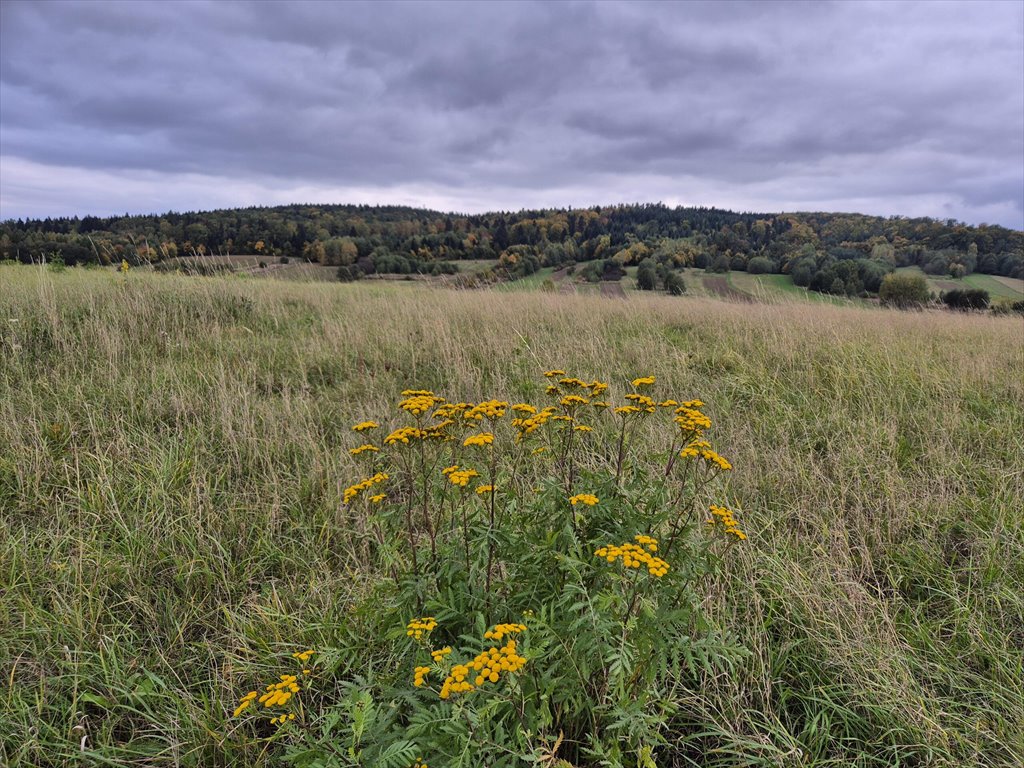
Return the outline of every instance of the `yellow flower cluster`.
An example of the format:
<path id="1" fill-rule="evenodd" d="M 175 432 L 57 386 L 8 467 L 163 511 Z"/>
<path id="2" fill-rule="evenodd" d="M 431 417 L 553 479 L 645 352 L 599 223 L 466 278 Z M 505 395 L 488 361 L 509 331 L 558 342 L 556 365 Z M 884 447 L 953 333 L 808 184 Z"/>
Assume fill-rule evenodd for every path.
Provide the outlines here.
<path id="1" fill-rule="evenodd" d="M 374 504 L 378 504 L 386 498 L 386 494 L 381 493 L 374 495 L 370 496 L 370 501 Z"/>
<path id="2" fill-rule="evenodd" d="M 466 446 L 484 446 L 493 444 L 495 438 L 494 437 L 493 433 L 486 432 L 478 434 L 471 435 L 464 440 L 463 445 Z"/>
<path id="3" fill-rule="evenodd" d="M 282 725 L 289 721 L 293 721 L 296 719 L 296 715 L 293 713 L 287 713 L 271 719 L 269 722 L 272 724 Z"/>
<path id="4" fill-rule="evenodd" d="M 519 671 L 526 664 L 526 659 L 517 653 L 516 641 L 510 638 L 503 647 L 492 647 L 479 653 L 471 663 L 455 665 L 444 682 L 439 695 L 443 699 L 448 699 L 452 694 L 465 693 L 488 682 L 497 684 L 503 674 L 511 674 Z M 467 680 L 472 670 L 478 673 L 473 682 Z"/>
<path id="5" fill-rule="evenodd" d="M 422 687 L 431 670 L 430 666 L 417 666 L 414 670 L 414 687 Z"/>
<path id="6" fill-rule="evenodd" d="M 649 396 L 635 393 L 625 394 L 625 399 L 632 401 L 639 407 L 644 408 L 646 412 L 651 413 L 655 412 L 655 402 Z"/>
<path id="7" fill-rule="evenodd" d="M 417 757 L 416 761 L 411 768 L 429 768 L 428 764 L 423 760 L 422 755 L 421 757 Z"/>
<path id="8" fill-rule="evenodd" d="M 428 435 L 425 431 L 415 427 L 401 427 L 390 434 L 384 439 L 384 443 L 388 445 L 398 443 L 408 444 L 411 439 L 423 438 Z"/>
<path id="9" fill-rule="evenodd" d="M 297 681 L 297 677 L 293 675 L 284 674 L 280 676 L 280 681 L 267 686 L 265 693 L 259 697 L 258 701 L 263 704 L 265 708 L 276 706 L 285 706 L 292 696 L 300 691 Z"/>
<path id="10" fill-rule="evenodd" d="M 723 470 L 727 471 L 732 469 L 731 463 L 711 448 L 710 442 L 702 439 L 698 439 L 689 443 L 679 454 L 681 458 L 686 458 L 699 456 L 705 460 L 718 466 Z"/>
<path id="11" fill-rule="evenodd" d="M 610 407 L 611 403 L 604 401 L 591 401 L 591 405 L 596 408 L 601 408 L 601 409 Z"/>
<path id="12" fill-rule="evenodd" d="M 641 413 L 641 408 L 633 405 L 629 405 L 625 406 L 620 406 L 613 409 L 614 413 L 625 416 Z"/>
<path id="13" fill-rule="evenodd" d="M 744 532 L 740 529 L 732 511 L 727 508 L 716 505 L 711 505 L 710 510 L 713 516 L 708 522 L 712 525 L 720 524 L 727 535 L 731 535 L 740 540 L 745 540 L 747 537 Z"/>
<path id="14" fill-rule="evenodd" d="M 434 662 L 439 663 L 448 655 L 452 652 L 452 648 L 450 646 L 446 646 L 446 647 L 439 649 L 431 651 L 431 655 Z"/>
<path id="15" fill-rule="evenodd" d="M 589 404 L 589 399 L 577 395 L 567 395 L 561 399 L 560 404 L 567 408 L 571 408 Z"/>
<path id="16" fill-rule="evenodd" d="M 592 428 L 588 426 L 584 425 L 578 425 L 574 427 L 575 431 L 584 433 L 588 432 L 592 432 Z"/>
<path id="17" fill-rule="evenodd" d="M 442 474 L 448 477 L 449 481 L 454 485 L 465 487 L 471 478 L 475 477 L 479 477 L 479 473 L 475 469 L 467 468 L 460 469 L 458 465 L 453 465 L 442 470 Z"/>
<path id="18" fill-rule="evenodd" d="M 485 417 L 493 420 L 504 416 L 506 411 L 509 406 L 508 402 L 491 399 L 477 404 L 466 411 L 464 415 L 465 419 L 471 421 L 480 421 Z"/>
<path id="19" fill-rule="evenodd" d="M 530 434 L 546 424 L 555 414 L 554 407 L 549 406 L 531 416 L 524 418 L 516 418 L 512 420 L 512 426 L 519 431 L 519 437 Z"/>
<path id="20" fill-rule="evenodd" d="M 566 376 L 566 371 L 558 369 L 547 371 L 542 374 L 546 377 L 551 378 L 558 376 Z"/>
<path id="21" fill-rule="evenodd" d="M 654 376 L 646 376 L 633 379 L 631 383 L 633 387 L 638 387 L 642 386 L 653 385 L 656 380 Z"/>
<path id="22" fill-rule="evenodd" d="M 647 536 L 636 537 L 637 544 L 627 542 L 620 545 L 605 545 L 595 551 L 595 556 L 605 558 L 609 563 L 613 563 L 616 559 L 621 559 L 624 566 L 628 568 L 638 568 L 645 565 L 651 575 L 660 578 L 668 572 L 669 566 L 667 562 L 650 553 L 657 550 L 657 540 Z"/>
<path id="23" fill-rule="evenodd" d="M 689 432 L 698 434 L 703 430 L 711 427 L 711 421 L 707 416 L 697 409 L 700 406 L 690 405 L 693 403 L 699 403 L 702 405 L 701 401 L 688 401 L 675 410 L 676 415 L 674 421 L 680 428 L 684 432 Z"/>
<path id="24" fill-rule="evenodd" d="M 441 419 L 450 419 L 462 413 L 473 406 L 469 403 L 462 402 L 458 403 L 444 403 L 437 408 L 434 413 L 434 418 Z"/>
<path id="25" fill-rule="evenodd" d="M 407 625 L 407 635 L 418 641 L 423 639 L 425 635 L 430 633 L 437 625 L 437 620 L 433 617 L 424 617 L 422 618 L 413 618 Z"/>
<path id="26" fill-rule="evenodd" d="M 379 448 L 371 444 L 365 444 L 349 450 L 351 455 L 356 456 L 361 454 L 365 452 L 378 452 Z"/>
<path id="27" fill-rule="evenodd" d="M 572 377 L 566 377 L 559 380 L 559 385 L 568 389 L 579 388 L 589 388 L 590 386 L 588 383 L 578 378 Z"/>
<path id="28" fill-rule="evenodd" d="M 529 414 L 537 414 L 537 408 L 527 403 L 520 403 L 511 406 L 511 409 L 520 413 Z"/>
<path id="29" fill-rule="evenodd" d="M 641 534 L 633 537 L 637 544 L 648 549 L 650 552 L 656 552 L 658 548 L 658 540 L 650 536 Z"/>
<path id="30" fill-rule="evenodd" d="M 679 403 L 673 399 L 667 399 L 663 401 L 658 403 L 658 406 L 663 407 L 675 407 L 679 405 Z"/>
<path id="31" fill-rule="evenodd" d="M 483 495 L 491 493 L 495 490 L 493 485 L 481 485 L 476 488 L 476 493 L 479 495 Z"/>
<path id="32" fill-rule="evenodd" d="M 351 430 L 358 432 L 362 432 L 368 430 L 379 428 L 379 424 L 373 421 L 364 421 L 353 426 Z"/>
<path id="33" fill-rule="evenodd" d="M 582 493 L 584 494 L 578 494 L 568 498 L 568 500 L 573 507 L 579 503 L 589 506 L 595 506 L 599 501 L 598 497 L 592 494 Z"/>
<path id="34" fill-rule="evenodd" d="M 505 636 L 518 634 L 527 630 L 526 625 L 519 623 L 506 623 L 497 625 L 492 629 L 484 633 L 484 639 L 497 641 L 501 641 Z"/>
<path id="35" fill-rule="evenodd" d="M 253 700 L 255 700 L 257 696 L 257 691 L 250 691 L 241 698 L 238 706 L 234 711 L 232 716 L 236 717 L 252 704 Z"/>
<path id="36" fill-rule="evenodd" d="M 361 492 L 370 488 L 374 485 L 385 481 L 389 479 L 389 474 L 380 472 L 345 489 L 343 493 L 343 504 L 347 504 Z"/>
<path id="37" fill-rule="evenodd" d="M 403 395 L 407 392 L 412 393 L 399 403 L 400 408 L 416 416 L 419 416 L 428 411 L 436 405 L 444 402 L 444 398 L 437 396 L 431 392 L 423 390 L 406 390 Z"/>
<path id="38" fill-rule="evenodd" d="M 305 651 L 292 653 L 292 657 L 303 663 L 307 662 L 315 652 L 315 651 L 311 649 Z"/>

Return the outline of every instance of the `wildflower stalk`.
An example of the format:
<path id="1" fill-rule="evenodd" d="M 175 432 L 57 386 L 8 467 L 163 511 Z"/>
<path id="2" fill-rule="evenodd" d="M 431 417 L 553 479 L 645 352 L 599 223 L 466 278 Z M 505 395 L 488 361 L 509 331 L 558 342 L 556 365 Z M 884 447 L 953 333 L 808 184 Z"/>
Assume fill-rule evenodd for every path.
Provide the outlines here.
<path id="1" fill-rule="evenodd" d="M 488 537 L 488 553 L 486 575 L 486 586 L 485 590 L 489 607 L 490 600 L 493 554 L 494 556 L 494 542 L 495 502 L 496 464 L 497 460 L 496 453 L 491 447 L 490 452 L 489 480 L 491 487 L 489 494 L 489 514 Z"/>
<path id="2" fill-rule="evenodd" d="M 615 479 L 617 486 L 620 482 L 622 467 L 623 467 L 625 446 L 624 444 L 626 431 L 626 416 L 622 415 L 622 427 L 620 433 L 618 444 Z"/>

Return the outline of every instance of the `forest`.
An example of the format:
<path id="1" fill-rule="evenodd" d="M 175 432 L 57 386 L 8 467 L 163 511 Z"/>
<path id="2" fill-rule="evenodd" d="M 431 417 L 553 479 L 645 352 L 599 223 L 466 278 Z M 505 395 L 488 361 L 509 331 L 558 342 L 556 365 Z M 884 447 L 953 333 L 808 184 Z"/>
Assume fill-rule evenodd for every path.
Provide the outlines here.
<path id="1" fill-rule="evenodd" d="M 56 261 L 69 265 L 150 264 L 172 268 L 183 257 L 254 254 L 281 261 L 296 259 L 337 267 L 340 279 L 354 279 L 373 274 L 444 274 L 456 272 L 459 260 L 494 260 L 497 274 L 509 278 L 525 277 L 543 267 L 583 265 L 597 279 L 620 279 L 625 265 L 641 266 L 641 284 L 670 280 L 674 268 L 693 267 L 719 272 L 788 273 L 796 285 L 832 295 L 863 296 L 876 293 L 884 276 L 898 267 L 917 266 L 929 275 L 959 277 L 976 272 L 1024 279 L 1024 232 L 986 224 L 972 226 L 950 219 L 883 217 L 844 213 L 740 213 L 707 207 L 671 207 L 658 203 L 462 215 L 400 206 L 336 205 L 295 205 L 99 218 L 94 216 L 3 221 L 0 225 L 0 259 L 23 262 Z"/>

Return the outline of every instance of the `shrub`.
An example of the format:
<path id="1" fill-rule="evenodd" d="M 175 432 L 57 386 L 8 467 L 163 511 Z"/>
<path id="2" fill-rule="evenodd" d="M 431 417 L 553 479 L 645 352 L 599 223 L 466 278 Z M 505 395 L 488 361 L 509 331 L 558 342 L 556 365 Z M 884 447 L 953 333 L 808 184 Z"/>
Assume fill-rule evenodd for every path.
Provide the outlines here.
<path id="1" fill-rule="evenodd" d="M 657 284 L 657 274 L 653 263 L 649 260 L 644 260 L 639 266 L 636 279 L 638 289 L 647 291 L 654 290 Z"/>
<path id="2" fill-rule="evenodd" d="M 664 280 L 665 289 L 668 294 L 677 296 L 685 293 L 686 289 L 684 278 L 679 272 L 670 271 L 666 273 Z"/>
<path id="3" fill-rule="evenodd" d="M 748 273 L 755 274 L 765 274 L 775 272 L 774 262 L 770 259 L 766 257 L 755 257 L 748 262 L 747 267 Z"/>
<path id="4" fill-rule="evenodd" d="M 286 256 L 282 255 L 279 259 L 279 263 L 282 264 L 288 264 L 290 260 L 288 256 Z"/>
<path id="5" fill-rule="evenodd" d="M 717 479 L 732 466 L 704 437 L 712 425 L 701 401 L 654 400 L 654 376 L 634 378 L 617 408 L 607 400 L 608 383 L 584 380 L 547 370 L 546 406 L 490 400 L 474 404 L 450 402 L 427 390 L 404 390 L 394 424 L 368 420 L 354 424 L 352 455 L 366 464 L 362 478 L 342 491 L 344 516 L 357 523 L 366 565 L 391 577 L 367 587 L 365 601 L 351 611 L 373 618 L 378 635 L 352 638 L 346 650 L 311 649 L 290 653 L 296 669 L 242 695 L 231 709 L 249 724 L 236 732 L 275 733 L 286 762 L 299 765 L 486 765 L 495 768 L 553 763 L 552 755 L 573 765 L 675 765 L 673 746 L 664 736 L 678 696 L 697 694 L 704 674 L 726 675 L 746 651 L 716 631 L 701 609 L 705 589 L 745 537 L 732 510 L 714 502 Z M 348 696 L 325 702 L 315 695 L 318 680 L 329 674 L 346 675 Z M 652 423 L 661 424 L 666 448 L 654 473 L 645 468 Z M 338 745 L 344 745 L 355 762 L 337 762 Z M 267 682 L 262 664 L 247 679 Z"/>
<path id="6" fill-rule="evenodd" d="M 902 308 L 921 307 L 929 301 L 930 295 L 925 277 L 916 273 L 896 272 L 887 275 L 883 278 L 879 290 L 879 298 L 882 304 Z"/>
<path id="7" fill-rule="evenodd" d="M 948 307 L 962 311 L 987 309 L 990 303 L 990 296 L 987 290 L 973 288 L 955 289 L 942 294 L 942 300 Z"/>

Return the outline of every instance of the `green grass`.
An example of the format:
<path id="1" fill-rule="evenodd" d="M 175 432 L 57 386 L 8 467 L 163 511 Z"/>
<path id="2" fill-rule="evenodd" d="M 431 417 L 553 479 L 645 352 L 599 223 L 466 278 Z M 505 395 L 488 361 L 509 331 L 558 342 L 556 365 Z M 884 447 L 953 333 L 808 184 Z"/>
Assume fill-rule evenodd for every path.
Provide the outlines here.
<path id="1" fill-rule="evenodd" d="M 275 659 L 306 646 L 324 651 L 317 699 L 326 705 L 342 700 L 346 683 L 398 662 L 381 655 L 375 614 L 364 599 L 378 575 L 358 544 L 369 522 L 341 510 L 340 490 L 357 475 L 348 425 L 392 409 L 396 392 L 408 386 L 432 388 L 455 399 L 539 399 L 538 371 L 555 366 L 620 383 L 639 373 L 655 373 L 662 394 L 703 399 L 716 423 L 715 438 L 735 467 L 726 490 L 750 537 L 702 597 L 710 624 L 751 651 L 731 669 L 680 680 L 672 706 L 676 753 L 659 752 L 658 766 L 1015 766 L 1024 761 L 1024 527 L 1024 342 L 1018 317 L 892 311 L 811 304 L 740 304 L 633 294 L 628 302 L 539 292 L 453 291 L 382 282 L 351 285 L 73 270 L 58 274 L 26 267 L 0 267 L 0 740 L 0 763 L 13 766 L 277 765 L 279 752 L 229 716 L 239 693 L 280 670 Z"/>
<path id="2" fill-rule="evenodd" d="M 977 273 L 971 274 L 959 279 L 946 276 L 927 275 L 919 266 L 897 268 L 897 272 L 907 272 L 921 275 L 926 278 L 930 290 L 936 294 L 946 291 L 959 288 L 978 288 L 988 291 L 992 299 L 1000 298 L 1017 300 L 1024 299 L 1024 281 Z"/>

